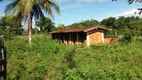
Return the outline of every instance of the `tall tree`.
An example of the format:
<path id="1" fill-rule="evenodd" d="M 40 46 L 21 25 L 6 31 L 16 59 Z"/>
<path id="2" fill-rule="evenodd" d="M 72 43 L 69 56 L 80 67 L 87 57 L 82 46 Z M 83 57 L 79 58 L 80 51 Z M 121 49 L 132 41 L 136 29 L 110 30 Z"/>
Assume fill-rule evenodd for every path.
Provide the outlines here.
<path id="1" fill-rule="evenodd" d="M 66 29 L 67 27 L 63 24 L 58 24 L 57 28 L 55 29 L 59 30 L 62 29 Z"/>
<path id="2" fill-rule="evenodd" d="M 60 14 L 60 10 L 58 4 L 53 0 L 13 0 L 13 2 L 12 2 L 6 6 L 5 13 L 11 14 L 12 15 L 16 17 L 17 21 L 21 21 L 25 20 L 23 21 L 28 24 L 29 41 L 30 43 L 32 38 L 31 34 L 32 26 L 32 21 L 33 19 L 37 20 L 41 18 L 42 17 L 44 17 L 44 12 L 49 14 L 50 16 L 54 18 L 54 15 L 52 9 L 55 9 L 58 14 Z"/>
<path id="3" fill-rule="evenodd" d="M 38 21 L 36 23 L 36 27 L 37 25 L 40 29 L 40 31 L 45 32 L 50 32 L 54 29 L 55 29 L 54 23 L 51 21 L 51 19 L 44 17 L 43 17 Z"/>
<path id="4" fill-rule="evenodd" d="M 112 27 L 116 25 L 114 25 L 116 18 L 112 17 L 108 17 L 110 18 L 104 19 L 101 21 L 101 25 L 104 25 L 110 28 L 114 28 Z"/>

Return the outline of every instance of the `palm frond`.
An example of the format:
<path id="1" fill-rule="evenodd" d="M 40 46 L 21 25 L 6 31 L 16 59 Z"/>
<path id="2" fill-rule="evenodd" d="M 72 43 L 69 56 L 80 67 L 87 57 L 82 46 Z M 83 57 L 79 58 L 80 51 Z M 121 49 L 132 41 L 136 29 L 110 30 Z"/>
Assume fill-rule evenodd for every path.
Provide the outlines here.
<path id="1" fill-rule="evenodd" d="M 60 15 L 60 9 L 58 4 L 53 0 L 49 0 L 49 5 L 50 3 L 51 7 L 53 7 L 58 14 Z"/>
<path id="2" fill-rule="evenodd" d="M 21 4 L 25 7 L 23 7 L 24 9 L 24 15 L 28 15 L 31 11 L 32 13 L 33 7 L 35 4 L 35 0 L 24 0 L 22 0 L 26 2 L 22 2 L 25 4 Z"/>
<path id="3" fill-rule="evenodd" d="M 44 11 L 49 14 L 49 16 L 53 17 L 54 19 L 54 15 L 52 9 L 56 9 L 54 10 L 59 14 L 60 14 L 60 10 L 58 5 L 57 4 L 54 0 L 41 0 L 39 3 Z"/>
<path id="4" fill-rule="evenodd" d="M 40 7 L 38 3 L 37 6 L 36 4 L 33 8 L 33 11 L 32 12 L 35 19 L 37 20 L 42 17 L 44 17 L 44 15 L 41 8 Z"/>
<path id="5" fill-rule="evenodd" d="M 5 11 L 3 11 L 7 14 L 12 12 L 12 11 L 19 2 L 21 0 L 17 0 L 13 2 L 12 2 L 5 7 Z"/>

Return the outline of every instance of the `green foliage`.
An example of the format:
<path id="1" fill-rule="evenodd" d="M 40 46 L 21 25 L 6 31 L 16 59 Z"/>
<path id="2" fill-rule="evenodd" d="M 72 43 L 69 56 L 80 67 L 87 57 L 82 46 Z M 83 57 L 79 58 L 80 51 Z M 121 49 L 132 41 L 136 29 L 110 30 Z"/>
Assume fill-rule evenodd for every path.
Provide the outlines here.
<path id="1" fill-rule="evenodd" d="M 82 21 L 78 23 L 74 23 L 66 27 L 69 28 L 73 28 L 82 27 L 95 26 L 99 24 L 100 23 L 96 20 L 93 19 L 89 20 Z"/>
<path id="2" fill-rule="evenodd" d="M 59 70 L 65 67 L 60 67 L 65 65 L 61 64 L 62 63 L 64 54 L 68 52 L 69 48 L 64 45 L 60 44 L 56 41 L 51 41 L 51 39 L 46 36 L 35 36 L 37 37 L 33 37 L 33 40 L 31 44 L 27 44 L 26 37 L 17 37 L 16 39 L 9 41 L 6 42 L 8 55 L 8 80 L 39 80 L 44 78 L 46 74 L 50 74 L 50 76 L 55 76 L 55 75 L 60 73 L 62 71 Z M 56 72 L 60 71 L 59 73 L 52 73 L 51 71 Z M 51 75 L 50 73 L 51 72 Z"/>
<path id="3" fill-rule="evenodd" d="M 101 24 L 107 26 L 109 28 L 111 28 L 115 26 L 115 23 L 114 25 L 116 18 L 112 17 L 109 18 L 105 19 L 104 18 L 101 22 Z"/>
<path id="4" fill-rule="evenodd" d="M 1 25 L 0 28 L 0 34 L 2 37 L 3 35 L 5 39 L 9 39 L 10 40 L 14 38 L 14 37 L 18 35 L 22 35 L 23 29 L 15 28 L 3 28 Z"/>
<path id="5" fill-rule="evenodd" d="M 37 20 L 36 24 L 40 29 L 41 32 L 47 32 L 45 33 L 53 31 L 55 28 L 54 24 L 49 18 L 43 17 L 38 21 Z"/>
<path id="6" fill-rule="evenodd" d="M 132 37 L 130 33 L 126 33 L 119 41 L 121 41 L 123 43 L 130 43 L 132 41 Z"/>
<path id="7" fill-rule="evenodd" d="M 8 17 L 2 17 L 0 20 L 0 36 L 4 36 L 5 39 L 13 39 L 13 37 L 15 37 L 17 35 L 22 35 L 23 29 L 22 30 L 21 25 L 15 26 L 17 25 L 13 22 L 16 20 L 12 20 Z"/>
<path id="8" fill-rule="evenodd" d="M 115 37 L 121 35 L 119 36 L 124 35 L 128 32 L 130 32 L 130 35 L 135 36 L 142 36 L 142 26 L 141 28 L 142 22 L 142 18 L 132 16 L 130 17 L 126 17 L 122 16 L 118 18 L 117 19 L 113 17 L 111 17 L 104 19 L 100 22 L 96 20 L 90 19 L 92 20 L 87 20 L 76 23 L 74 23 L 68 26 L 60 25 L 55 29 L 64 29 L 73 28 L 82 27 L 97 26 L 95 25 L 105 26 L 112 29 L 112 31 L 108 31 L 108 33 L 106 30 L 106 34 L 105 37 L 109 37 L 111 36 Z"/>
<path id="9" fill-rule="evenodd" d="M 57 28 L 55 29 L 57 30 L 64 29 L 67 28 L 63 25 L 65 24 L 58 24 Z"/>
<path id="10" fill-rule="evenodd" d="M 39 20 L 40 18 L 45 16 L 45 14 L 47 14 L 51 17 L 54 18 L 54 15 L 52 10 L 54 9 L 54 11 L 55 11 L 59 14 L 60 14 L 60 10 L 58 4 L 53 0 L 25 0 L 27 1 L 19 0 L 12 0 L 12 2 L 7 5 L 5 9 L 5 13 L 9 16 L 10 15 L 14 16 L 14 21 L 15 19 L 17 23 L 15 24 L 20 24 L 24 21 L 27 25 L 28 27 L 29 39 L 29 43 L 31 43 L 32 38 L 30 33 L 32 32 L 32 24 L 33 20 L 32 22 L 33 18 L 35 20 Z"/>
<path id="11" fill-rule="evenodd" d="M 128 45 L 121 45 L 117 44 L 109 45 L 101 45 L 93 46 L 89 48 L 79 48 L 76 50 L 75 57 L 72 59 L 75 61 L 76 65 L 76 67 L 71 69 L 68 69 L 66 72 L 66 80 L 138 80 L 142 79 L 141 64 L 139 61 L 141 60 L 141 56 L 139 55 L 142 55 L 140 47 L 141 47 L 141 44 L 138 45 L 134 43 L 132 43 Z"/>
<path id="12" fill-rule="evenodd" d="M 124 16 L 119 17 L 118 19 L 116 19 L 112 17 L 102 20 L 101 25 L 104 25 L 108 27 L 114 29 L 112 30 L 116 32 L 114 34 L 113 32 L 107 35 L 117 35 L 115 34 L 120 35 L 124 35 L 128 32 L 131 32 L 129 33 L 133 36 L 141 36 L 142 34 L 141 30 L 142 30 L 141 24 L 142 22 L 141 23 L 142 19 L 141 18 L 135 17 L 131 16 L 133 17 L 122 17 Z"/>
<path id="13" fill-rule="evenodd" d="M 141 63 L 142 59 L 142 48 L 141 50 L 142 44 L 142 39 L 140 38 L 136 38 L 127 44 L 120 43 L 115 43 L 111 45 L 106 45 L 102 44 L 98 45 L 93 45 L 90 47 L 82 48 L 84 47 L 74 46 L 70 46 L 58 43 L 60 42 L 58 41 L 52 41 L 50 36 L 38 35 L 33 37 L 33 40 L 31 44 L 27 44 L 26 37 L 22 36 L 16 37 L 14 40 L 6 41 L 7 50 L 8 68 L 8 80 L 40 80 L 44 79 L 55 80 L 141 80 L 142 78 L 142 70 L 141 72 L 142 67 Z"/>

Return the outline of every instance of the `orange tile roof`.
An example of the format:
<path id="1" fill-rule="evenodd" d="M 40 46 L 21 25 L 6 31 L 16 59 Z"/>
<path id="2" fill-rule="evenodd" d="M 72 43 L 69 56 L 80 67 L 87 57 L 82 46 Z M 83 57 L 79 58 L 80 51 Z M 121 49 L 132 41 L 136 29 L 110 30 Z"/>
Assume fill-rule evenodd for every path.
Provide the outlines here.
<path id="1" fill-rule="evenodd" d="M 99 29 L 110 30 L 108 28 L 104 27 L 96 26 L 92 26 L 94 27 L 84 27 L 78 28 L 66 29 L 59 30 L 51 32 L 52 33 L 63 33 L 76 32 L 87 32 L 95 29 Z"/>

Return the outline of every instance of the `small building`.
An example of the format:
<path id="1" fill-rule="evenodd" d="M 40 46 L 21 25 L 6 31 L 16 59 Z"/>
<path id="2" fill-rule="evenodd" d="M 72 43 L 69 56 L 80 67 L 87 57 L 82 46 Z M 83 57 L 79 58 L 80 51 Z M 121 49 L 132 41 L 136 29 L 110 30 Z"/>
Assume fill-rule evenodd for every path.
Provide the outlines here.
<path id="1" fill-rule="evenodd" d="M 61 41 L 62 43 L 72 45 L 79 44 L 81 43 L 85 45 L 83 46 L 89 46 L 95 44 L 102 43 L 106 43 L 104 42 L 107 41 L 108 44 L 111 39 L 109 37 L 109 42 L 108 39 L 106 40 L 105 40 L 104 35 L 104 31 L 107 31 L 111 29 L 109 29 L 104 27 L 98 26 L 94 27 L 85 27 L 77 28 L 67 29 L 59 30 L 51 32 L 52 36 L 53 41 L 54 40 L 56 39 Z"/>

